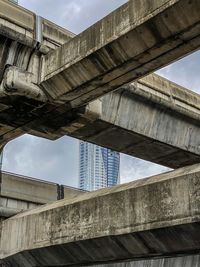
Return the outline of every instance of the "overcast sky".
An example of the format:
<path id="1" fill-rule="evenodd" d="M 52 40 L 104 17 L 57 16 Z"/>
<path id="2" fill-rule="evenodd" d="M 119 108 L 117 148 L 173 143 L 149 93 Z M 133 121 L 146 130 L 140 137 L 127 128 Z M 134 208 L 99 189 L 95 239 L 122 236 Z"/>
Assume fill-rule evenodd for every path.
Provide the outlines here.
<path id="1" fill-rule="evenodd" d="M 50 141 L 28 135 L 26 135 L 9 143 L 6 147 L 4 152 L 3 169 L 7 171 L 43 179 L 76 187 L 78 184 L 78 141 L 68 137 L 64 137 L 56 141 Z M 19 0 L 19 4 L 52 21 L 60 25 L 77 34 L 85 29 L 127 1 L 123 0 L 41 0 Z M 200 91 L 200 52 L 197 52 L 159 71 L 159 74 L 179 84 L 195 91 Z M 166 171 L 168 168 L 133 158 L 125 155 L 121 155 L 121 182 L 125 182 Z"/>

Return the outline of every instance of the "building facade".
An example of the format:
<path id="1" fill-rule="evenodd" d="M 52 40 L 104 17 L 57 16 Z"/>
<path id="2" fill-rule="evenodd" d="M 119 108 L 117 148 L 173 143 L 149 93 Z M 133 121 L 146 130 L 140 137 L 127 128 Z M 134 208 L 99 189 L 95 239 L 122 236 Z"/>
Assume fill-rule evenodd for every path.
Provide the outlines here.
<path id="1" fill-rule="evenodd" d="M 79 150 L 79 185 L 80 189 L 91 191 L 96 190 L 102 188 L 113 186 L 119 183 L 119 177 L 120 157 L 119 153 L 106 148 L 91 144 L 86 142 L 80 141 Z"/>
<path id="2" fill-rule="evenodd" d="M 3 161 L 3 149 L 0 154 L 0 171 L 2 171 Z"/>

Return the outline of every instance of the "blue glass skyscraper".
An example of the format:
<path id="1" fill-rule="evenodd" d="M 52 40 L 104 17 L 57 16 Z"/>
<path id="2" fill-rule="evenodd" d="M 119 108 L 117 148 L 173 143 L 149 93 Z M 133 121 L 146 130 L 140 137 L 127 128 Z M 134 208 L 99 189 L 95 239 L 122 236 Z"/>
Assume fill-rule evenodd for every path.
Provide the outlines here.
<path id="1" fill-rule="evenodd" d="M 80 141 L 79 156 L 79 185 L 80 189 L 91 191 L 96 190 L 102 188 L 113 186 L 119 183 L 119 175 L 120 157 L 119 153 L 106 148 L 91 144 L 86 142 Z"/>

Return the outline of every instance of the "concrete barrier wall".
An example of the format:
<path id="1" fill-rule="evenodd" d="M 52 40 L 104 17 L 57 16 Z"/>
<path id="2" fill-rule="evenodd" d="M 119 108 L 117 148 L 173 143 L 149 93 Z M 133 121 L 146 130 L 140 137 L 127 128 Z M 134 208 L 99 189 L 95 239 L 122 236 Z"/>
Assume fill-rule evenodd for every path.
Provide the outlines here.
<path id="1" fill-rule="evenodd" d="M 65 43 L 71 39 L 75 35 L 67 30 L 43 18 L 38 17 L 37 15 L 30 11 L 18 5 L 13 4 L 8 1 L 0 1 L 0 23 L 2 24 L 0 28 L 0 33 L 3 35 L 7 34 L 10 38 L 27 45 L 32 47 L 36 46 L 36 42 L 40 42 L 43 48 L 41 49 L 47 52 L 50 49 L 54 49 Z M 38 40 L 38 37 L 41 37 L 41 40 Z"/>
<path id="2" fill-rule="evenodd" d="M 8 218 L 20 212 L 28 209 L 32 209 L 40 205 L 49 203 L 65 198 L 72 198 L 77 196 L 80 194 L 84 193 L 84 191 L 78 189 L 65 186 L 54 183 L 22 176 L 10 173 L 2 172 L 0 183 L 0 218 L 4 217 Z"/>
<path id="3" fill-rule="evenodd" d="M 57 184 L 55 183 L 23 176 L 5 172 L 2 171 L 0 196 L 5 198 L 9 198 L 22 201 L 26 201 L 39 204 L 43 204 L 50 203 L 57 200 L 62 199 L 66 197 L 69 198 L 74 197 L 84 192 L 84 191 L 74 188 L 62 185 Z"/>
<path id="4" fill-rule="evenodd" d="M 74 198 L 61 200 L 17 215 L 7 220 L 3 224 L 0 251 L 0 258 L 14 266 L 26 267 L 45 266 L 79 266 L 99 264 L 107 262 L 118 262 L 124 260 L 141 260 L 140 264 L 131 266 L 152 267 L 157 266 L 161 267 L 184 266 L 185 260 L 179 259 L 160 261 L 160 266 L 153 262 L 146 264 L 141 261 L 145 258 L 161 258 L 192 254 L 200 250 L 200 200 L 199 196 L 200 188 L 200 165 L 199 164 L 125 184 L 84 194 Z M 192 259 L 192 264 L 186 266 L 196 267 L 200 265 Z"/>
<path id="5" fill-rule="evenodd" d="M 25 178 L 26 177 L 18 176 L 13 174 L 7 173 L 2 173 L 1 190 L 1 196 L 4 197 L 12 198 L 14 199 L 27 201 L 35 203 L 44 204 L 52 202 L 56 200 L 57 200 L 57 185 L 54 183 L 50 183 L 43 181 Z"/>
<path id="6" fill-rule="evenodd" d="M 85 191 L 79 189 L 73 188 L 73 189 L 69 187 L 65 186 L 63 186 L 64 199 L 65 198 L 70 198 L 75 197 L 83 193 L 85 193 Z"/>

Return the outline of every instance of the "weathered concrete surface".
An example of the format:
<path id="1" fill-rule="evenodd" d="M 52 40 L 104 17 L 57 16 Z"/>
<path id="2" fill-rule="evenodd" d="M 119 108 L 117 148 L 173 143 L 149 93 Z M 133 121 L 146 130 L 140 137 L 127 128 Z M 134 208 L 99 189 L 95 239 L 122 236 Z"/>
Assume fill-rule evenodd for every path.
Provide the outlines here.
<path id="1" fill-rule="evenodd" d="M 157 75 L 152 74 L 135 83 L 130 84 L 111 94 L 105 96 L 93 104 L 94 106 L 102 105 L 99 108 L 99 116 L 90 121 L 84 121 L 76 127 L 65 126 L 58 129 L 57 133 L 66 134 L 103 146 L 108 147 L 114 150 L 167 166 L 172 168 L 176 168 L 200 162 L 200 96 L 165 79 Z M 58 127 L 58 123 L 65 120 L 60 117 L 51 122 L 52 128 L 49 128 L 49 133 L 54 128 Z M 47 129 L 49 124 L 47 120 L 47 123 L 43 122 L 37 124 L 42 125 Z M 36 130 L 40 131 L 39 126 Z"/>
<path id="2" fill-rule="evenodd" d="M 13 4 L 7 0 L 0 0 L 0 34 L 10 39 L 18 42 L 31 48 L 38 48 L 41 52 L 46 53 L 52 49 L 54 49 L 65 43 L 75 36 L 74 34 L 67 30 L 43 18 L 38 19 L 36 14 L 20 6 Z M 41 39 L 39 40 L 39 36 Z"/>
<path id="3" fill-rule="evenodd" d="M 4 197 L 8 197 L 14 199 L 22 200 L 40 204 L 44 204 L 53 202 L 53 201 L 57 200 L 57 184 L 53 183 L 26 177 L 17 175 L 10 173 L 2 172 L 1 187 L 1 196 Z"/>
<path id="4" fill-rule="evenodd" d="M 197 94 L 188 90 L 157 75 L 152 74 L 138 81 L 123 87 L 119 90 L 103 97 L 100 100 L 94 101 L 85 107 L 70 111 L 63 107 L 48 113 L 22 127 L 23 131 L 46 137 L 53 137 L 58 138 L 64 135 L 69 135 L 73 137 L 91 142 L 134 156 L 160 164 L 173 168 L 176 168 L 200 162 L 200 96 Z"/>
<path id="5" fill-rule="evenodd" d="M 178 254 L 187 254 L 199 251 L 200 247 L 200 200 L 199 196 L 200 188 L 200 165 L 194 165 L 171 172 L 107 189 L 81 195 L 70 200 L 62 200 L 15 216 L 3 222 L 0 252 L 0 258 L 14 266 L 26 267 L 33 266 L 66 266 L 101 263 L 143 258 L 148 257 L 163 257 Z"/>
<path id="6" fill-rule="evenodd" d="M 18 53 L 23 46 L 30 50 L 35 55 L 33 52 L 39 52 L 39 56 L 48 52 L 52 49 L 63 46 L 43 57 L 43 63 L 42 82 L 50 99 L 58 100 L 65 103 L 70 101 L 73 106 L 81 105 L 77 102 L 71 101 L 81 96 L 91 92 L 90 100 L 92 100 L 103 94 L 107 91 L 111 91 L 123 84 L 138 78 L 198 48 L 199 46 L 199 16 L 200 4 L 196 1 L 176 0 L 171 1 L 165 0 L 158 0 L 151 3 L 147 1 L 142 1 L 138 2 L 131 0 L 109 15 L 82 33 L 77 36 L 45 19 L 42 18 L 38 20 L 38 16 L 32 12 L 21 7 L 14 5 L 6 0 L 1 0 L 0 5 L 0 33 L 2 38 L 7 45 L 1 47 L 2 61 L 6 59 L 13 41 L 15 41 L 15 47 Z M 40 68 L 35 64 L 34 75 L 41 74 Z M 22 67 L 22 70 L 28 70 L 25 62 L 24 67 L 16 63 L 11 65 Z M 83 96 L 81 104 L 85 104 L 87 100 L 87 96 Z M 48 86 L 44 85 L 52 78 L 54 83 L 49 82 Z M 91 93 L 96 89 L 102 91 L 99 93 Z M 55 86 L 58 81 L 60 81 L 57 89 Z M 108 85 L 110 89 L 103 88 Z M 56 75 L 62 75 L 61 79 Z M 181 16 L 176 16 L 177 12 Z M 64 76 L 63 71 L 67 71 Z M 67 74 L 69 81 L 65 76 Z M 23 61 L 21 58 L 21 65 Z M 68 96 L 65 97 L 66 92 Z"/>
<path id="7" fill-rule="evenodd" d="M 128 262 L 127 261 L 125 262 L 109 264 L 87 265 L 83 265 L 81 266 L 100 267 L 199 267 L 200 265 L 200 256 L 198 255 L 192 255 L 190 256 L 179 256 L 171 258 L 151 259 L 139 260 Z M 3 264 L 2 262 L 2 266 L 0 263 L 0 267 L 12 267 L 12 265 Z"/>
<path id="8" fill-rule="evenodd" d="M 45 181 L 17 175 L 9 173 L 2 172 L 1 176 L 0 191 L 0 217 L 10 217 L 20 212 L 28 209 L 32 209 L 40 205 L 53 202 L 57 200 L 65 198 L 69 199 L 77 196 L 85 192 L 81 190 Z"/>
<path id="9" fill-rule="evenodd" d="M 95 265 L 91 265 L 94 267 L 199 267 L 200 265 L 200 255 L 192 255 L 190 256 L 178 257 L 168 258 L 156 259 L 146 260 L 142 260 L 130 262 L 118 263 L 111 264 Z"/>
<path id="10" fill-rule="evenodd" d="M 54 100 L 58 100 L 62 103 L 70 102 L 72 106 L 82 105 L 106 93 L 118 88 L 124 84 L 139 78 L 199 48 L 200 42 L 200 19 L 199 15 L 200 11 L 200 1 L 176 0 L 162 0 L 148 1 L 144 0 L 138 1 L 131 0 L 115 11 L 83 32 L 72 39 L 61 47 L 43 57 L 43 61 L 41 85 L 45 90 Z"/>
<path id="11" fill-rule="evenodd" d="M 0 147 L 4 146 L 9 140 L 26 133 L 54 140 L 66 134 L 94 142 L 112 147 L 117 150 L 172 167 L 177 167 L 193 163 L 199 162 L 198 140 L 194 143 L 193 126 L 196 134 L 198 127 L 191 123 L 183 123 L 183 117 L 193 121 L 193 116 L 198 109 L 195 103 L 197 97 L 192 97 L 191 102 L 185 107 L 185 98 L 181 99 L 180 105 L 168 101 L 168 107 L 162 104 L 170 95 L 167 82 L 159 82 L 159 88 L 156 93 L 156 98 L 163 101 L 160 105 L 161 112 L 157 112 L 157 120 L 161 122 L 164 110 L 169 113 L 176 106 L 181 106 L 176 114 L 180 114 L 180 109 L 187 113 L 191 113 L 192 105 L 195 105 L 194 111 L 192 116 L 182 116 L 179 123 L 178 118 L 174 119 L 180 127 L 180 132 L 185 131 L 186 137 L 186 142 L 180 143 L 171 136 L 159 136 L 156 131 L 159 126 L 152 114 L 149 118 L 148 130 L 152 121 L 151 133 L 146 130 L 142 121 L 132 136 L 132 127 L 130 131 L 132 137 L 128 136 L 127 126 L 110 118 L 107 113 L 103 117 L 95 109 L 79 107 L 98 96 L 116 88 L 123 83 L 137 79 L 147 73 L 172 61 L 196 49 L 199 45 L 199 15 L 200 3 L 196 1 L 176 0 L 171 1 L 163 0 L 155 1 L 149 5 L 147 1 L 136 2 L 130 1 L 119 9 L 78 36 L 72 38 L 73 34 L 44 19 L 39 24 L 35 14 L 22 8 L 2 0 L 0 4 L 0 81 L 4 78 L 8 66 L 15 66 L 27 75 L 31 75 L 31 81 L 35 86 L 41 82 L 39 78 L 41 58 L 45 69 L 44 79 L 38 88 L 43 89 L 48 99 L 47 104 L 35 99 L 28 99 L 26 95 L 16 95 L 16 90 L 1 90 L 0 95 Z M 118 148 L 93 132 L 94 136 L 90 135 L 90 125 L 97 127 L 97 131 L 101 132 L 101 127 L 107 127 L 110 135 L 116 129 L 124 135 L 129 142 L 126 148 L 122 147 Z M 138 110 L 147 107 L 147 103 L 139 105 L 138 99 L 144 98 L 144 102 L 153 95 L 150 87 L 147 98 L 141 93 L 144 81 L 142 79 L 138 86 L 140 90 L 130 96 L 136 97 Z M 176 164 L 167 159 L 166 154 L 173 160 L 169 154 L 177 154 L 177 158 L 181 158 Z M 112 94 L 103 102 L 111 101 L 118 102 L 116 94 Z M 150 150 L 155 151 L 154 158 L 145 151 L 146 146 Z M 60 48 L 45 55 L 49 50 L 60 46 L 66 42 L 66 44 Z M 37 29 L 41 26 L 41 38 L 39 42 Z M 129 110 L 123 115 L 128 119 L 129 115 Z M 165 151 L 164 160 L 159 156 Z M 131 117 L 128 122 L 137 123 Z M 186 124 L 191 128 L 187 131 L 185 130 Z M 128 93 L 124 93 L 123 99 L 127 98 Z M 155 97 L 152 105 L 157 106 Z M 55 64 L 51 63 L 57 55 Z M 163 97 L 159 99 L 160 89 Z M 115 138 L 119 139 L 118 134 L 114 133 Z M 98 124 L 99 115 L 102 125 Z M 130 111 L 137 111 L 133 106 Z M 125 133 L 120 129 L 125 128 Z M 114 105 L 114 110 L 118 109 Z M 194 122 L 198 124 L 198 119 Z M 167 93 L 163 93 L 166 89 Z"/>
<path id="12" fill-rule="evenodd" d="M 8 218 L 17 214 L 21 212 L 26 210 L 35 208 L 39 205 L 41 205 L 41 204 L 29 202 L 30 201 L 26 201 L 15 199 L 10 198 L 6 197 L 1 197 L 0 195 L 0 217 L 7 218 Z"/>
<path id="13" fill-rule="evenodd" d="M 1 0 L 0 3 L 0 83 L 8 66 L 16 66 L 21 70 L 33 74 L 33 83 L 38 85 L 39 81 L 38 82 L 41 55 L 47 53 L 52 49 L 54 49 L 62 45 L 74 36 L 72 33 L 45 19 L 37 17 L 37 15 L 30 11 L 14 4 L 6 0 Z M 23 134 L 28 132 L 27 128 L 23 131 L 22 127 L 31 121 L 56 108 L 56 104 L 48 103 L 44 108 L 44 104 L 35 100 L 35 101 L 22 96 L 10 95 L 6 96 L 0 93 L 0 146 L 2 147 L 9 141 Z M 46 133 L 38 133 L 34 130 L 33 134 L 46 137 Z M 55 139 L 55 136 L 48 135 L 48 138 Z"/>

